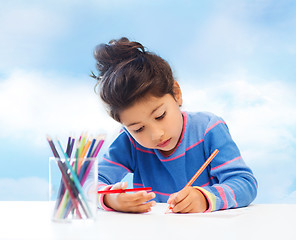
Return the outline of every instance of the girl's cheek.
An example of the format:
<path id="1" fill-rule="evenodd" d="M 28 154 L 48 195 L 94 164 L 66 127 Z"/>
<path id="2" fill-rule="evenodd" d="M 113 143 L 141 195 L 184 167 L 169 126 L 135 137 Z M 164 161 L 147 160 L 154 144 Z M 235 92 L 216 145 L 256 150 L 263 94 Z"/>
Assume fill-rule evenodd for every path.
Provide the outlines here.
<path id="1" fill-rule="evenodd" d="M 143 137 L 138 139 L 138 143 L 147 148 L 151 148 L 151 143 L 147 137 L 145 138 Z"/>
<path id="2" fill-rule="evenodd" d="M 142 137 L 140 137 L 136 135 L 133 136 L 136 141 L 140 144 L 142 145 L 145 144 L 144 138 Z"/>

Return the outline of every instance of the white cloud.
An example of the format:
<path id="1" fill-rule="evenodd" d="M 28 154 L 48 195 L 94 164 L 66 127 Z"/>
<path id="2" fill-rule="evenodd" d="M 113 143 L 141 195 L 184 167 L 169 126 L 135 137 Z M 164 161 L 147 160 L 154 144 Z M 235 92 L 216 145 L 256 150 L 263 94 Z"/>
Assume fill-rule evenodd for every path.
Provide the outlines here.
<path id="1" fill-rule="evenodd" d="M 44 143 L 45 134 L 61 137 L 67 136 L 72 133 L 77 136 L 83 131 L 94 134 L 114 129 L 118 124 L 108 116 L 99 101 L 99 97 L 94 93 L 93 89 L 94 85 L 91 79 L 86 79 L 82 81 L 77 81 L 77 79 L 67 79 L 59 77 L 56 78 L 45 76 L 40 73 L 30 73 L 19 71 L 0 82 L 0 137 L 22 138 L 32 141 L 36 144 Z M 91 84 L 83 84 L 87 81 Z"/>
<path id="2" fill-rule="evenodd" d="M 182 85 L 184 98 L 184 110 L 197 111 L 209 111 L 214 113 L 223 117 L 227 123 L 233 138 L 238 145 L 246 162 L 252 169 L 259 182 L 258 202 L 280 202 L 285 195 L 289 194 L 292 182 L 296 179 L 295 171 L 296 167 L 295 155 L 296 153 L 296 112 L 295 105 L 296 99 L 294 87 L 280 82 L 266 82 L 261 80 L 255 81 L 251 76 L 239 75 L 223 77 L 220 83 L 198 89 L 186 84 Z"/>
<path id="3" fill-rule="evenodd" d="M 184 84 L 183 92 L 185 101 L 184 107 L 193 111 L 199 110 L 204 111 L 211 111 L 225 118 L 229 125 L 229 127 L 235 138 L 239 138 L 239 141 L 247 151 L 250 147 L 251 161 L 257 161 L 256 155 L 263 153 L 280 151 L 283 156 L 282 148 L 289 149 L 289 154 L 293 149 L 296 142 L 295 134 L 292 130 L 296 122 L 296 112 L 294 104 L 296 100 L 296 97 L 293 91 L 289 86 L 279 82 L 265 82 L 261 80 L 253 84 L 253 78 L 245 76 L 227 76 L 227 81 L 222 76 L 221 82 L 207 87 L 196 89 L 189 85 Z M 259 161 L 263 164 L 271 160 L 278 161 L 273 155 L 271 159 L 262 159 Z M 291 154 L 289 158 L 289 162 L 293 159 Z"/>
<path id="4" fill-rule="evenodd" d="M 27 178 L 14 179 L 8 178 L 4 178 L 0 179 L 0 201 L 20 201 L 18 200 L 29 201 L 48 200 L 49 186 L 48 181 L 45 180 L 41 178 L 35 177 L 29 177 Z"/>

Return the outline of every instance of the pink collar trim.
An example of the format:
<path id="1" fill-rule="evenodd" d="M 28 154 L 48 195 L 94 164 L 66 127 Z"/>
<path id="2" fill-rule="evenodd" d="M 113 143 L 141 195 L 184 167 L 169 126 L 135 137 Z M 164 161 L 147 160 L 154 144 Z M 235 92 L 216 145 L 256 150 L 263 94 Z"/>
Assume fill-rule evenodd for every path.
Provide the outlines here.
<path id="1" fill-rule="evenodd" d="M 187 123 L 187 116 L 186 112 L 181 112 L 183 117 L 183 126 L 182 130 L 181 137 L 176 147 L 172 153 L 168 155 L 164 155 L 159 149 L 158 151 L 166 158 L 170 157 L 175 152 L 179 146 L 183 139 Z"/>

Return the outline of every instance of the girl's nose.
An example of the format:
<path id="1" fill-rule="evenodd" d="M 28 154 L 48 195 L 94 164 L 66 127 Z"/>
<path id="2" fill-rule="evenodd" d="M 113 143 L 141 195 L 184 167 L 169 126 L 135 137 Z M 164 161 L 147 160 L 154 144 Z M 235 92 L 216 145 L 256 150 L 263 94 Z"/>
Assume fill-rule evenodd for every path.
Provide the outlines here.
<path id="1" fill-rule="evenodd" d="M 160 128 L 155 127 L 152 129 L 151 136 L 152 140 L 157 140 L 162 139 L 160 138 L 164 135 L 164 131 Z"/>

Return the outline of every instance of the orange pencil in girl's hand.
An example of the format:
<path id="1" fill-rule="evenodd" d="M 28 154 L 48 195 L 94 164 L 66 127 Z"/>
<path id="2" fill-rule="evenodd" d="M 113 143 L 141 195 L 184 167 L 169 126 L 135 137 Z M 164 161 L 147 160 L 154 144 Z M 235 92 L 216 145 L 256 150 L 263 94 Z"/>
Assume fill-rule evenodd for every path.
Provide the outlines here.
<path id="1" fill-rule="evenodd" d="M 204 170 L 217 154 L 218 154 L 219 150 L 217 149 L 216 149 L 205 162 L 200 168 L 194 175 L 190 180 L 185 186 L 184 188 L 192 185 L 193 183 Z M 169 206 L 165 213 L 168 213 L 172 208 L 173 207 Z"/>

